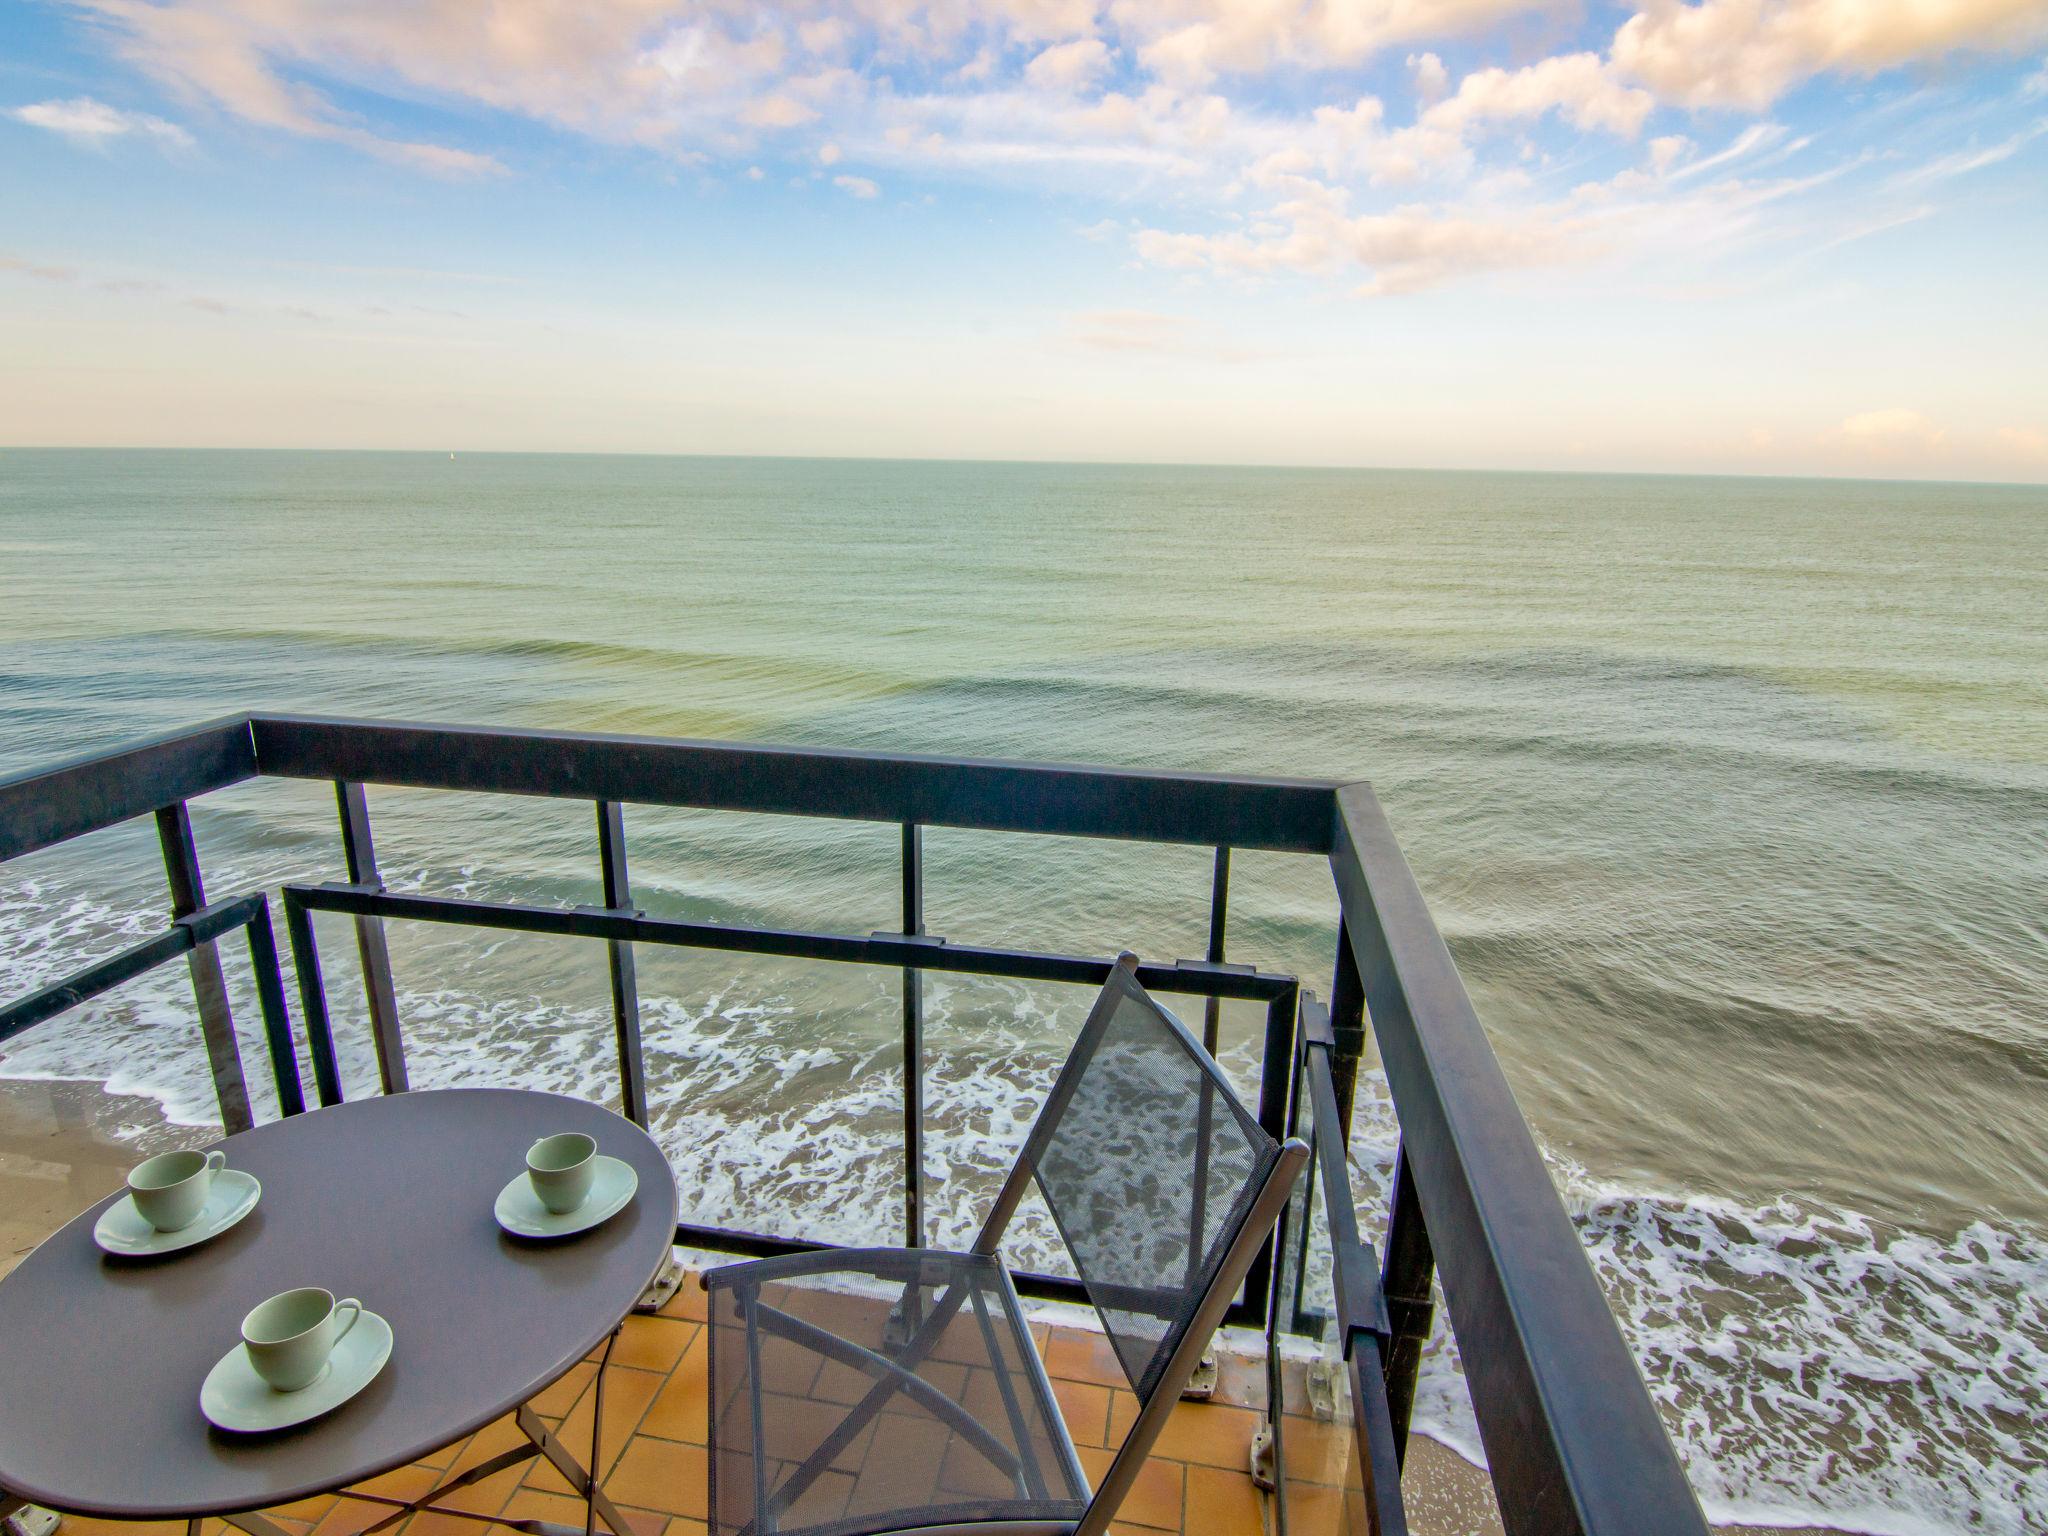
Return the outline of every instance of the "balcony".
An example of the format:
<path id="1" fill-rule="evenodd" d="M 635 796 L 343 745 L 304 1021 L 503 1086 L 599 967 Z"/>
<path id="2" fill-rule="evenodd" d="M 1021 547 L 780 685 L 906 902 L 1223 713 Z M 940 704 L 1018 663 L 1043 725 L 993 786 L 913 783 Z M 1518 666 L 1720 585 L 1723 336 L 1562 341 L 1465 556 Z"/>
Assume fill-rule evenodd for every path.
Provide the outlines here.
<path id="1" fill-rule="evenodd" d="M 901 1241 L 917 1247 L 931 1234 L 924 1099 L 925 980 L 935 974 L 1094 986 L 1109 974 L 1112 957 L 988 946 L 925 931 L 925 828 L 1115 839 L 1213 849 L 1204 959 L 1144 959 L 1137 978 L 1151 992 L 1184 1002 L 1212 1054 L 1223 1004 L 1253 1009 L 1263 1021 L 1252 1098 L 1264 1129 L 1311 1142 L 1310 1172 L 1227 1313 L 1214 1400 L 1180 1404 L 1120 1515 L 1120 1530 L 1408 1531 L 1401 1478 L 1419 1364 L 1431 1331 L 1438 1282 L 1462 1355 L 1502 1526 L 1519 1534 L 1703 1532 L 1701 1514 L 1386 819 L 1367 784 L 978 761 L 251 714 L 0 782 L 0 863 L 142 816 L 154 816 L 170 888 L 164 929 L 28 995 L 0 1001 L 0 1044 L 175 959 L 188 967 L 220 1118 L 231 1133 L 257 1118 L 217 947 L 246 945 L 270 1095 L 287 1118 L 342 1101 L 345 1081 L 315 915 L 350 920 L 379 1091 L 406 1092 L 411 1080 L 386 923 L 426 923 L 581 940 L 602 947 L 609 979 L 619 1112 L 645 1127 L 650 1115 L 636 960 L 649 946 L 877 968 L 900 980 L 902 1061 Z M 900 840 L 900 906 L 866 934 L 650 917 L 634 903 L 625 839 L 627 805 L 834 818 L 892 826 Z M 592 808 L 592 905 L 532 904 L 393 891 L 379 876 L 368 789 L 384 786 L 581 801 Z M 599 1464 L 611 1496 L 649 1536 L 702 1529 L 702 1293 L 688 1284 L 655 1316 L 631 1319 L 614 1355 Z M 347 879 L 208 895 L 190 809 L 214 792 L 262 777 L 331 783 Z M 1341 917 L 1325 1001 L 1299 977 L 1224 958 L 1234 850 L 1327 860 Z M 1033 1331 L 1087 1472 L 1118 1442 L 1132 1401 L 1073 1305 L 1086 1299 L 1069 1274 L 1019 1272 L 1018 1289 L 1046 1306 Z M 1381 1244 L 1363 1238 L 1345 1154 L 1355 1087 L 1369 1032 L 1387 1078 L 1401 1135 Z M 583 1507 L 545 1462 L 503 1472 L 452 1495 L 476 1513 L 581 1523 Z M 770 1255 L 827 1246 L 820 1236 L 758 1231 L 739 1211 L 686 1211 L 675 1241 L 692 1254 Z M 407 1499 L 502 1450 L 503 1424 L 385 1478 Z M 275 1512 L 284 1532 L 351 1535 L 379 1518 L 372 1506 L 316 1499 Z M 533 1405 L 571 1443 L 589 1435 L 591 1366 L 579 1366 Z M 412 1530 L 474 1529 L 445 1514 L 419 1514 Z M 1255 1440 L 1270 1491 L 1254 1490 Z"/>

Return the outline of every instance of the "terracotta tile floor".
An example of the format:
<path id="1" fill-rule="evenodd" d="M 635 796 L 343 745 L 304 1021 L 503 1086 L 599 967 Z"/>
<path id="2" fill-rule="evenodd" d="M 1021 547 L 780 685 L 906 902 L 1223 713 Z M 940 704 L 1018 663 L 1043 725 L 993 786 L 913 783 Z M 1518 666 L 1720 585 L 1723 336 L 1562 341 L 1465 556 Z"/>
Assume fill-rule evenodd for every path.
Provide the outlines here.
<path id="1" fill-rule="evenodd" d="M 639 1536 L 703 1536 L 706 1531 L 706 1295 L 692 1274 L 660 1316 L 630 1318 L 614 1353 L 605 1391 L 602 1481 Z M 1216 1536 L 1266 1536 L 1274 1522 L 1270 1496 L 1257 1492 L 1248 1474 L 1248 1452 L 1266 1394 L 1262 1362 L 1225 1352 L 1214 1401 L 1179 1404 L 1112 1530 L 1134 1536 L 1184 1531 Z M 1085 1469 L 1097 1481 L 1134 1417 L 1136 1403 L 1105 1340 L 1097 1333 L 1040 1323 L 1032 1327 Z M 1343 1527 L 1342 1508 L 1348 1431 L 1305 1415 L 1300 1362 L 1289 1362 L 1285 1387 L 1292 1536 L 1332 1536 Z M 537 1458 L 454 1494 L 449 1503 L 473 1511 L 581 1524 L 585 1508 L 551 1467 Z M 521 1439 L 508 1417 L 433 1456 L 365 1484 L 371 1490 L 411 1499 Z M 589 1451 L 595 1365 L 587 1360 L 533 1401 L 534 1408 L 582 1461 Z M 327 1495 L 268 1511 L 291 1536 L 354 1536 L 389 1510 Z M 62 1529 L 70 1536 L 183 1536 L 183 1522 L 122 1524 L 70 1516 Z M 412 1536 L 475 1536 L 492 1528 L 446 1515 L 422 1512 L 394 1530 Z M 217 1521 L 208 1521 L 207 1536 L 239 1536 Z"/>

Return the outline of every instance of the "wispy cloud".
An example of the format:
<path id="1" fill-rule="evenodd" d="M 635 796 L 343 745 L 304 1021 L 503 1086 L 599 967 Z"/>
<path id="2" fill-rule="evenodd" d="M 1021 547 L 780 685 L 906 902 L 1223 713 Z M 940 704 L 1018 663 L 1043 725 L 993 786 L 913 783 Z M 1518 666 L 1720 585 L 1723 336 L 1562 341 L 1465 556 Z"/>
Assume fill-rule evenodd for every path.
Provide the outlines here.
<path id="1" fill-rule="evenodd" d="M 447 307 L 406 302 L 361 302 L 352 298 L 336 303 L 331 299 L 315 302 L 275 296 L 226 298 L 160 278 L 108 272 L 0 252 L 0 272 L 42 283 L 61 285 L 95 293 L 137 298 L 217 317 L 250 316 L 281 316 L 302 321 L 329 323 L 349 314 L 391 319 L 411 315 L 443 320 L 467 321 L 468 314 Z M 328 267 L 315 269 L 351 273 L 376 272 L 399 276 L 420 275 L 406 269 Z"/>
<path id="2" fill-rule="evenodd" d="M 1953 179 L 2003 162 L 2011 158 L 2030 142 L 2048 132 L 2048 121 L 2040 121 L 2000 142 L 1980 148 L 1970 148 L 1938 157 L 1890 178 L 1888 185 L 1894 190 L 1907 190 Z"/>
<path id="3" fill-rule="evenodd" d="M 86 95 L 65 100 L 52 100 L 15 107 L 5 114 L 27 125 L 50 131 L 80 144 L 102 146 L 122 138 L 139 137 L 178 149 L 190 149 L 195 141 L 185 129 L 159 116 L 116 108 Z"/>
<path id="4" fill-rule="evenodd" d="M 1144 263 L 1240 276 L 1313 272 L 1370 296 L 1407 293 L 1486 273 L 1586 263 L 1626 243 L 1632 232 L 1705 220 L 1721 233 L 1762 216 L 1742 190 L 1808 145 L 1775 121 L 1701 122 L 1689 110 L 1712 105 L 1758 116 L 1799 83 L 1825 73 L 1864 75 L 1956 53 L 2029 49 L 2048 36 L 2043 0 L 1642 0 L 1607 44 L 1488 64 L 1510 18 L 1554 10 L 1554 0 L 1125 0 L 786 0 L 757 7 L 675 0 L 588 0 L 576 6 L 479 7 L 465 0 L 330 5 L 321 0 L 72 0 L 96 18 L 122 55 L 170 91 L 265 128 L 341 144 L 436 176 L 493 177 L 510 170 L 496 155 L 374 122 L 378 97 L 461 102 L 757 182 L 769 156 L 804 167 L 859 200 L 908 175 L 1039 182 L 1062 194 L 1144 205 L 1131 243 Z M 1928 185 L 2015 154 L 2020 142 L 1951 155 L 1901 175 Z M 1355 67 L 1386 53 L 1406 59 L 1386 97 L 1359 94 Z M 1570 188 L 1561 167 L 1604 154 L 1606 163 Z M 84 102 L 41 104 L 89 124 Z M 1807 182 L 1780 176 L 1773 196 L 1792 197 Z M 165 121 L 115 113 L 134 132 Z M 1456 76 L 1444 57 L 1479 60 Z"/>
<path id="5" fill-rule="evenodd" d="M 1186 316 L 1143 309 L 1098 309 L 1079 312 L 1069 318 L 1059 338 L 1065 343 L 1091 352 L 1240 363 L 1268 355 L 1251 349 L 1224 344 L 1212 338 L 1200 324 Z"/>

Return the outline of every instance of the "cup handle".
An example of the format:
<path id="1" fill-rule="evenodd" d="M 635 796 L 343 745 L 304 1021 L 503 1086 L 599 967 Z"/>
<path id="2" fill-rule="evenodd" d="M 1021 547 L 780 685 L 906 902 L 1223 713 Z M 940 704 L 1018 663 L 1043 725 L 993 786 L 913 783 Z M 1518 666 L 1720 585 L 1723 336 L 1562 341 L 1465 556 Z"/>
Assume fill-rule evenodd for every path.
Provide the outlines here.
<path id="1" fill-rule="evenodd" d="M 206 1168 L 210 1174 L 216 1174 L 225 1167 L 226 1159 L 224 1152 L 217 1149 L 208 1152 L 205 1156 Z"/>
<path id="2" fill-rule="evenodd" d="M 363 1310 L 360 1301 L 354 1298 L 347 1298 L 336 1303 L 334 1310 L 337 1315 L 345 1308 L 353 1311 L 347 1323 L 334 1335 L 333 1346 L 338 1346 L 360 1319 Z"/>

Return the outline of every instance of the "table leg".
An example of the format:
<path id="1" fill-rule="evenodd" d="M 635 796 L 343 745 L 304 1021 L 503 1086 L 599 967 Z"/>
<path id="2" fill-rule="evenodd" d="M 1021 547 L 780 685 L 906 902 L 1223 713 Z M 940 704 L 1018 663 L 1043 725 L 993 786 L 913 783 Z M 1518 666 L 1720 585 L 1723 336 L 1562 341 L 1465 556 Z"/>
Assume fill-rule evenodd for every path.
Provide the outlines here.
<path id="1" fill-rule="evenodd" d="M 518 1425 L 536 1447 L 575 1490 L 585 1496 L 588 1507 L 594 1515 L 601 1516 L 618 1536 L 632 1536 L 631 1529 L 593 1476 L 584 1469 L 529 1407 L 523 1405 L 515 1412 Z"/>

